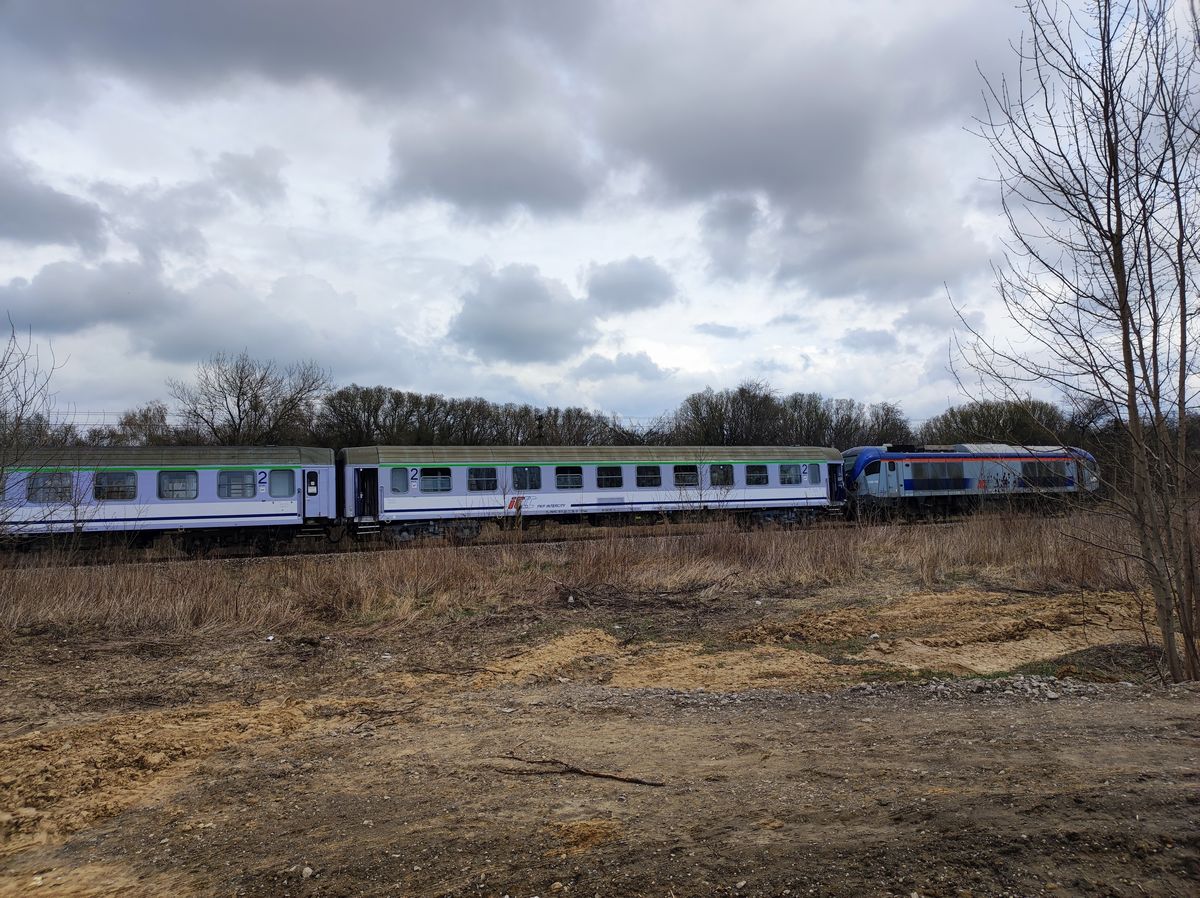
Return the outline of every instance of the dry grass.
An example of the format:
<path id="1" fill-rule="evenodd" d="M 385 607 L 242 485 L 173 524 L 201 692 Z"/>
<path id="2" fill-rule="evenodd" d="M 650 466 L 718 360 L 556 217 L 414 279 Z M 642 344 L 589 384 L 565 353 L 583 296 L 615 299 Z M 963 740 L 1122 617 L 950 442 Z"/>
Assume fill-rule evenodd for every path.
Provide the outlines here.
<path id="1" fill-rule="evenodd" d="M 1097 541 L 1118 542 L 1119 526 L 1096 514 L 1068 518 L 978 517 L 938 526 L 889 526 L 742 533 L 723 525 L 692 533 L 631 538 L 618 531 L 602 539 L 545 545 L 503 544 L 461 548 L 427 546 L 387 552 L 97 567 L 65 567 L 50 560 L 43 566 L 0 571 L 0 633 L 23 628 L 95 629 L 126 633 L 186 633 L 210 631 L 286 631 L 316 624 L 405 624 L 483 611 L 498 611 L 553 601 L 564 590 L 624 590 L 649 596 L 719 589 L 739 594 L 758 594 L 834 585 L 866 584 L 896 573 L 928 585 L 974 579 L 1028 589 L 1127 589 L 1137 585 L 1119 555 L 1096 546 Z"/>

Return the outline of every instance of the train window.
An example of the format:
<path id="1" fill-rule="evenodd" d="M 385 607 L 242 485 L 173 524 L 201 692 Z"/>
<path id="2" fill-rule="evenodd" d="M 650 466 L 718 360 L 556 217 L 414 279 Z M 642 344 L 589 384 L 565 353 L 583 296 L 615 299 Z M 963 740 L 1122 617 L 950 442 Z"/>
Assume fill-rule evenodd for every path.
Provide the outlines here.
<path id="1" fill-rule="evenodd" d="M 888 472 L 896 472 L 896 461 L 888 461 Z"/>
<path id="2" fill-rule="evenodd" d="M 769 474 L 767 465 L 746 465 L 746 486 L 764 486 L 769 485 Z"/>
<path id="3" fill-rule="evenodd" d="M 866 465 L 863 471 L 863 474 L 868 475 L 874 475 L 880 473 L 880 462 L 878 460 L 870 462 Z"/>
<path id="4" fill-rule="evenodd" d="M 598 488 L 623 488 L 623 475 L 621 466 L 599 466 L 597 469 L 597 484 Z"/>
<path id="5" fill-rule="evenodd" d="M 319 489 L 319 473 L 316 471 L 308 471 L 306 474 L 306 492 L 307 496 L 317 496 Z"/>
<path id="6" fill-rule="evenodd" d="M 697 465 L 675 465 L 673 470 L 674 482 L 675 487 L 680 488 L 695 487 L 699 487 L 699 474 Z"/>
<path id="7" fill-rule="evenodd" d="M 556 488 L 560 490 L 571 490 L 582 489 L 582 468 L 579 466 L 560 466 L 556 468 Z"/>
<path id="8" fill-rule="evenodd" d="M 799 485 L 803 484 L 804 465 L 796 464 L 780 464 L 780 485 Z"/>
<path id="9" fill-rule="evenodd" d="M 519 492 L 523 492 L 540 490 L 542 486 L 541 468 L 536 466 L 516 466 L 512 468 L 513 480 L 513 489 Z"/>
<path id="10" fill-rule="evenodd" d="M 27 501 L 31 503 L 44 504 L 70 502 L 72 498 L 73 486 L 73 479 L 72 474 L 64 472 L 31 474 L 27 477 Z"/>
<path id="11" fill-rule="evenodd" d="M 1021 476 L 1027 486 L 1047 488 L 1064 487 L 1068 486 L 1067 463 L 1062 461 L 1044 461 L 1021 462 Z"/>
<path id="12" fill-rule="evenodd" d="M 242 471 L 218 471 L 217 495 L 220 499 L 229 499 L 254 498 L 257 492 L 255 471 Z"/>
<path id="13" fill-rule="evenodd" d="M 911 468 L 911 489 L 916 490 L 955 490 L 968 488 L 964 476 L 964 466 L 962 462 L 913 462 Z"/>
<path id="14" fill-rule="evenodd" d="M 807 467 L 807 472 L 810 484 L 817 485 L 822 482 L 821 464 L 809 464 Z"/>
<path id="15" fill-rule="evenodd" d="M 269 474 L 268 492 L 271 498 L 289 498 L 295 494 L 295 472 L 291 470 L 272 470 Z"/>
<path id="16" fill-rule="evenodd" d="M 732 487 L 734 484 L 734 470 L 732 464 L 714 464 L 709 467 L 710 478 L 710 482 L 713 487 Z"/>
<path id="17" fill-rule="evenodd" d="M 406 494 L 409 490 L 409 470 L 405 467 L 399 468 L 392 468 L 390 475 L 390 490 L 392 494 Z"/>
<path id="18" fill-rule="evenodd" d="M 198 473 L 194 471 L 159 471 L 158 476 L 158 486 L 157 491 L 159 499 L 184 500 L 196 499 L 198 493 Z"/>
<path id="19" fill-rule="evenodd" d="M 451 469 L 447 467 L 420 468 L 419 486 L 421 492 L 450 492 L 452 488 L 451 477 Z"/>
<path id="20" fill-rule="evenodd" d="M 126 501 L 135 499 L 137 492 L 137 476 L 135 472 L 97 472 L 94 479 L 93 490 L 94 498 L 98 501 Z"/>
<path id="21" fill-rule="evenodd" d="M 497 469 L 493 467 L 482 467 L 480 468 L 468 468 L 468 474 L 467 479 L 468 491 L 495 491 L 497 487 Z"/>
<path id="22" fill-rule="evenodd" d="M 661 470 L 659 466 L 652 466 L 640 465 L 636 467 L 636 485 L 639 487 L 646 487 L 653 488 L 661 486 Z"/>

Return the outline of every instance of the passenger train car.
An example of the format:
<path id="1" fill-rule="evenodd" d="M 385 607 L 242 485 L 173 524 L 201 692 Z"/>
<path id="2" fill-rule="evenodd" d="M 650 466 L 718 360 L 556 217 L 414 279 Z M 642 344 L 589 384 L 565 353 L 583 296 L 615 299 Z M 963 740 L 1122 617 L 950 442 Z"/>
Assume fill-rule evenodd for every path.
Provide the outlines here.
<path id="1" fill-rule="evenodd" d="M 889 445 L 854 448 L 843 452 L 846 487 L 850 511 L 856 515 L 898 512 L 963 511 L 992 500 L 1094 493 L 1100 487 L 1095 458 L 1081 449 L 1059 446 L 1020 447 L 1000 444 L 959 444 L 950 446 Z"/>
<path id="2" fill-rule="evenodd" d="M 440 532 L 448 526 L 468 535 L 483 521 L 567 519 L 597 523 L 690 510 L 730 510 L 765 522 L 794 523 L 842 510 L 841 454 L 827 447 L 457 447 L 373 446 L 343 449 L 338 455 L 343 481 L 341 514 L 356 532 L 384 531 L 398 537 Z"/>
<path id="3" fill-rule="evenodd" d="M 13 538 L 60 533 L 93 534 L 125 534 L 134 538 L 171 532 L 209 538 L 208 542 L 243 542 L 261 537 L 294 536 L 305 528 L 323 533 L 336 519 L 335 455 L 331 449 L 295 447 L 196 447 L 120 448 L 41 450 L 17 454 L 1 473 L 0 529 Z"/>

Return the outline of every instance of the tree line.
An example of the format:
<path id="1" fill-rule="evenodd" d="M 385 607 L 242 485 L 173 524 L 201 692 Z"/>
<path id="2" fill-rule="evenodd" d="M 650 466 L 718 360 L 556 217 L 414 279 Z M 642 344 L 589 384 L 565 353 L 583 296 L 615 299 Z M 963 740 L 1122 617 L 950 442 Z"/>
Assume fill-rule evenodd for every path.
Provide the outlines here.
<path id="1" fill-rule="evenodd" d="M 814 392 L 783 393 L 760 381 L 747 381 L 732 389 L 706 389 L 686 396 L 676 408 L 638 426 L 586 408 L 493 402 L 479 397 L 459 398 L 382 386 L 332 385 L 327 372 L 312 360 L 284 365 L 240 355 L 219 354 L 198 365 L 192 379 L 167 381 L 169 401 L 155 400 L 125 411 L 115 424 L 80 428 L 69 423 L 53 426 L 42 420 L 35 429 L 38 442 L 101 446 L 316 444 L 335 448 L 362 445 L 810 445 L 848 448 L 859 445 L 997 442 L 1031 446 L 1063 442 L 1103 453 L 1111 433 L 1102 408 L 1066 408 L 1035 399 L 974 401 L 959 405 L 915 427 L 899 404 L 826 397 Z"/>

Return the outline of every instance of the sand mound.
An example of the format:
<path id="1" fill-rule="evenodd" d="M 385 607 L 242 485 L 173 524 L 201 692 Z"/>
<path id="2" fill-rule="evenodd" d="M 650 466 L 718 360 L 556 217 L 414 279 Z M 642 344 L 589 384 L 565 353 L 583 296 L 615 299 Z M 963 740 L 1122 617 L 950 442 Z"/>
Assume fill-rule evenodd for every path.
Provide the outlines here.
<path id="1" fill-rule="evenodd" d="M 804 612 L 782 621 L 767 621 L 735 631 L 730 636 L 739 641 L 760 644 L 772 644 L 784 642 L 831 642 L 866 636 L 875 631 L 876 626 L 861 609 Z"/>
<path id="2" fill-rule="evenodd" d="M 297 729 L 307 719 L 302 707 L 267 701 L 253 708 L 237 703 L 220 703 L 197 708 L 115 716 L 104 721 L 31 734 L 0 742 L 0 856 L 84 827 L 99 818 L 110 816 L 154 793 L 205 756 L 231 744 L 285 735 Z"/>
<path id="3" fill-rule="evenodd" d="M 760 688 L 814 686 L 828 682 L 833 676 L 833 668 L 825 658 L 807 652 L 768 647 L 740 651 L 706 652 L 699 644 L 681 644 L 653 648 L 619 662 L 609 682 L 612 686 L 634 688 L 639 687 L 689 689 L 723 692 Z"/>
<path id="4" fill-rule="evenodd" d="M 74 868 L 40 869 L 36 871 L 11 871 L 0 875 L 0 898 L 17 898 L 34 894 L 47 898 L 146 898 L 168 894 L 184 895 L 192 892 L 177 876 L 137 874 L 115 865 L 85 864 Z"/>
<path id="5" fill-rule="evenodd" d="M 553 676 L 562 676 L 579 667 L 587 667 L 619 653 L 620 649 L 614 637 L 599 629 L 586 629 L 562 636 L 515 656 L 490 663 L 491 671 L 479 674 L 473 681 L 478 688 L 505 682 L 526 683 Z"/>
<path id="6" fill-rule="evenodd" d="M 939 594 L 920 594 L 899 600 L 879 611 L 880 632 L 885 638 L 858 655 L 858 659 L 912 670 L 925 669 L 967 675 L 1003 673 L 1033 662 L 1047 660 L 1096 645 L 1141 639 L 1134 596 L 1116 593 L 1080 594 L 1073 596 L 1030 596 L 1022 594 L 982 593 L 966 590 Z M 888 640 L 888 629 L 920 633 L 925 628 L 929 635 L 907 635 Z"/>
<path id="7" fill-rule="evenodd" d="M 552 823 L 550 828 L 555 837 L 561 841 L 566 854 L 577 854 L 586 852 L 620 837 L 622 828 L 616 821 L 602 818 L 585 819 Z"/>

